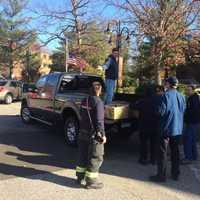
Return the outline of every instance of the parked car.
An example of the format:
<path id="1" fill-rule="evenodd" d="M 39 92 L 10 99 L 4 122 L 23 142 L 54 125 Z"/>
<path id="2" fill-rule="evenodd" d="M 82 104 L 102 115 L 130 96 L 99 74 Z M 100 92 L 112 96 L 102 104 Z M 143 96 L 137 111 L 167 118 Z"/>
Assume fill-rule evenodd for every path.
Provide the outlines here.
<path id="1" fill-rule="evenodd" d="M 11 104 L 13 101 L 14 100 L 20 100 L 22 97 L 22 83 L 21 81 L 11 80 L 0 80 L 0 101 L 2 101 L 7 104 Z"/>
<path id="2" fill-rule="evenodd" d="M 22 100 L 21 109 L 21 117 L 23 122 L 27 124 L 34 120 L 38 121 L 51 126 L 55 125 L 62 128 L 64 133 L 64 137 L 66 142 L 71 145 L 75 145 L 77 141 L 80 118 L 80 105 L 82 100 L 89 95 L 89 89 L 92 82 L 97 81 L 101 82 L 104 87 L 104 83 L 100 76 L 78 73 L 64 73 L 58 72 L 47 75 L 40 78 L 37 82 L 35 88 L 31 88 L 28 93 Z M 118 133 L 120 133 L 122 137 L 126 137 L 133 132 L 136 127 L 136 120 L 132 115 L 125 119 L 117 120 L 105 119 L 105 125 L 107 134 L 113 129 L 118 129 Z M 135 96 L 131 95 L 127 96 L 123 94 L 116 95 L 117 100 L 125 101 L 126 100 L 131 102 L 135 101 Z"/>
<path id="3" fill-rule="evenodd" d="M 198 88 L 200 88 L 200 83 L 194 79 L 181 79 L 179 80 L 180 84 L 187 85 L 193 85 L 197 87 Z"/>
<path id="4" fill-rule="evenodd" d="M 181 85 L 186 85 L 184 86 L 193 85 L 196 87 L 196 90 L 194 90 L 200 94 L 200 83 L 194 79 L 190 78 L 192 79 L 180 79 L 180 81 L 179 81 Z"/>
<path id="5" fill-rule="evenodd" d="M 7 79 L 0 74 L 0 80 L 5 80 Z"/>

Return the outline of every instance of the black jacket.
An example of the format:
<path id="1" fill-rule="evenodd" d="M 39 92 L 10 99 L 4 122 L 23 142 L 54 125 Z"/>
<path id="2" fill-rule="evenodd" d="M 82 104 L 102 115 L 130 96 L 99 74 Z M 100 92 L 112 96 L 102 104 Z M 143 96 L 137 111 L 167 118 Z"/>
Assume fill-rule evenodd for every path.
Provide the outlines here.
<path id="1" fill-rule="evenodd" d="M 185 120 L 186 124 L 196 124 L 200 123 L 200 99 L 199 95 L 195 93 L 195 94 L 189 97 L 187 101 L 187 105 L 185 113 Z"/>
<path id="2" fill-rule="evenodd" d="M 94 133 L 97 132 L 101 132 L 103 136 L 104 134 L 105 136 L 104 121 L 104 104 L 100 97 L 94 96 L 89 96 L 88 99 L 88 104 L 89 112 L 91 117 L 92 123 L 92 125 L 91 126 L 90 120 L 87 109 L 87 98 L 84 99 L 81 104 L 81 108 L 80 115 L 81 113 L 80 129 L 80 133 L 79 138 L 81 139 L 90 140 Z"/>
<path id="3" fill-rule="evenodd" d="M 138 102 L 134 105 L 135 109 L 138 109 L 139 111 L 139 127 L 141 132 L 146 132 L 150 133 L 154 132 L 154 134 L 157 130 L 158 124 L 158 117 L 156 115 L 155 109 L 156 101 L 156 97 L 154 96 L 150 97 L 147 97 L 142 100 Z"/>
<path id="4" fill-rule="evenodd" d="M 118 78 L 118 64 L 115 58 L 111 55 L 107 58 L 110 59 L 110 65 L 109 65 L 107 70 L 106 68 L 105 75 L 106 79 L 108 79 L 117 80 Z"/>

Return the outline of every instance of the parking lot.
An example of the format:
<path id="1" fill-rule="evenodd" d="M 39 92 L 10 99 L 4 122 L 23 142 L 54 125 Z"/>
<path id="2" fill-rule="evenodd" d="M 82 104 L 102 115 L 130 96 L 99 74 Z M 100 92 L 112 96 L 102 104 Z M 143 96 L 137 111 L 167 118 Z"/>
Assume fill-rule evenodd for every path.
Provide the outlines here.
<path id="1" fill-rule="evenodd" d="M 105 160 L 101 170 L 101 178 L 105 184 L 104 189 L 99 191 L 87 191 L 81 188 L 78 188 L 74 182 L 75 177 L 75 173 L 74 169 L 76 165 L 77 149 L 67 146 L 63 140 L 62 134 L 55 134 L 54 130 L 48 127 L 35 123 L 29 125 L 25 125 L 21 122 L 20 115 L 20 103 L 17 102 L 10 105 L 6 105 L 0 104 L 0 186 L 1 200 L 11 200 L 32 199 L 36 200 L 45 199 L 73 199 L 77 200 L 92 199 L 105 199 L 103 200 L 116 199 L 130 200 L 139 199 L 160 199 L 164 200 L 173 199 L 200 199 L 200 166 L 199 161 L 190 166 L 183 166 L 180 181 L 176 182 L 169 179 L 167 183 L 159 185 L 148 182 L 148 176 L 154 174 L 155 170 L 154 166 L 140 166 L 137 162 L 137 158 L 138 144 L 136 135 L 129 140 L 118 140 L 106 145 L 106 149 Z"/>

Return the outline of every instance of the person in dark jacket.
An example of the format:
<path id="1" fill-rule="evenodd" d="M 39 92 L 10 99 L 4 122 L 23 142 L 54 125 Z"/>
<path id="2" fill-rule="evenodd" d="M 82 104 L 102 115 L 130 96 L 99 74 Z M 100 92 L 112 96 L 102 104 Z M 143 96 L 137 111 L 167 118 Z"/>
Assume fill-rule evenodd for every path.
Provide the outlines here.
<path id="1" fill-rule="evenodd" d="M 183 127 L 184 113 L 186 105 L 185 104 L 185 99 L 183 95 L 179 93 L 176 89 L 178 84 L 178 80 L 174 77 L 167 78 L 165 83 L 166 91 L 162 96 L 160 100 L 156 109 L 159 117 L 160 117 L 160 133 L 157 163 L 157 174 L 154 176 L 150 176 L 150 180 L 154 182 L 166 182 L 167 162 L 167 150 L 169 145 L 171 149 L 171 176 L 173 180 L 178 180 L 180 173 L 180 166 L 179 145 L 179 141 L 182 134 Z"/>
<path id="2" fill-rule="evenodd" d="M 145 93 L 145 97 L 140 101 L 135 104 L 135 108 L 139 110 L 139 120 L 140 140 L 140 150 L 139 163 L 143 165 L 150 163 L 154 165 L 156 160 L 156 144 L 157 132 L 156 127 L 158 126 L 157 122 L 158 122 L 157 118 L 155 114 L 154 104 L 156 99 L 154 93 L 153 88 L 147 88 Z M 148 153 L 149 154 L 151 155 L 149 157 Z"/>
<path id="3" fill-rule="evenodd" d="M 113 98 L 116 85 L 116 81 L 118 80 L 118 61 L 117 61 L 119 54 L 119 52 L 117 48 L 113 48 L 112 50 L 112 54 L 108 56 L 107 60 L 106 58 L 106 62 L 103 66 L 105 70 L 105 81 L 106 91 L 105 100 L 105 104 L 109 104 L 113 102 L 112 101 Z"/>
<path id="4" fill-rule="evenodd" d="M 83 100 L 81 104 L 81 118 L 80 125 L 79 142 L 78 140 L 79 148 L 79 160 L 76 169 L 77 182 L 81 185 L 86 181 L 86 189 L 99 189 L 103 187 L 103 183 L 99 182 L 98 179 L 99 170 L 101 166 L 103 161 L 104 149 L 104 144 L 106 143 L 106 139 L 104 127 L 104 106 L 103 102 L 100 97 L 102 89 L 102 85 L 98 82 L 94 82 L 91 88 L 91 95 Z"/>
<path id="5" fill-rule="evenodd" d="M 190 164 L 193 160 L 197 160 L 198 155 L 197 150 L 196 142 L 198 129 L 200 125 L 200 98 L 198 94 L 196 93 L 195 92 L 195 86 L 191 86 L 193 85 L 187 87 L 187 94 L 189 97 L 187 101 L 187 105 L 185 115 L 185 123 L 186 125 L 185 130 L 183 135 L 183 139 L 184 149 L 185 158 L 186 159 L 182 160 L 182 164 Z"/>

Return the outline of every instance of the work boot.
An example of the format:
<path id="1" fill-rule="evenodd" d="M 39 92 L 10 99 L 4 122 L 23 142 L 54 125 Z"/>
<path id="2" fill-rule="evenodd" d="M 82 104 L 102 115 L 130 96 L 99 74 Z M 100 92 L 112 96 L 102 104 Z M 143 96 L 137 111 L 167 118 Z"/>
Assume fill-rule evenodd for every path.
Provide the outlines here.
<path id="1" fill-rule="evenodd" d="M 153 176 L 150 176 L 149 179 L 150 181 L 159 183 L 166 182 L 166 177 L 157 175 Z"/>
<path id="2" fill-rule="evenodd" d="M 84 186 L 86 183 L 85 179 L 79 179 L 79 177 L 76 181 L 77 184 L 81 186 Z"/>
<path id="3" fill-rule="evenodd" d="M 95 182 L 91 183 L 87 182 L 86 185 L 86 189 L 102 189 L 104 185 L 102 184 L 104 183 L 99 182 Z"/>
<path id="4" fill-rule="evenodd" d="M 192 161 L 188 159 L 185 159 L 181 160 L 180 164 L 181 162 L 181 165 L 187 165 L 192 164 Z"/>

